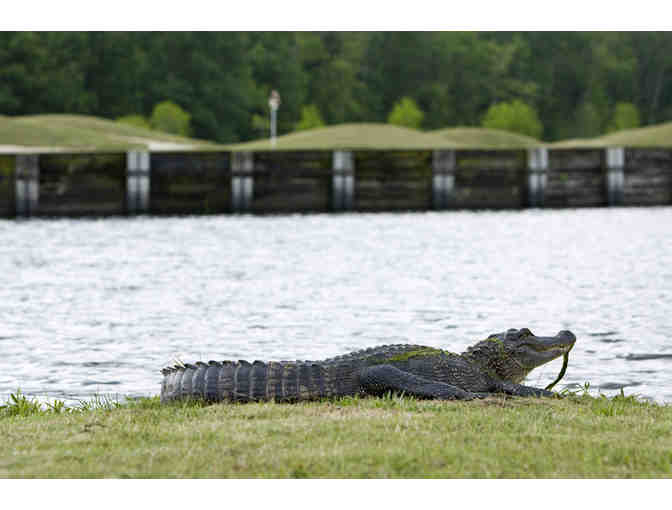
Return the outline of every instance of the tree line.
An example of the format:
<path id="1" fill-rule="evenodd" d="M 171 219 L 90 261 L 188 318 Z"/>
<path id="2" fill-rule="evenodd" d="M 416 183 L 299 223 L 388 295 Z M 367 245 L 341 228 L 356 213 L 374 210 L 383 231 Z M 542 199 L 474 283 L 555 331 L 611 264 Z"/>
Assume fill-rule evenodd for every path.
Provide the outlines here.
<path id="1" fill-rule="evenodd" d="M 268 136 L 268 99 L 271 89 L 279 90 L 282 101 L 278 114 L 278 133 L 346 122 L 392 122 L 413 125 L 428 130 L 454 126 L 488 126 L 508 128 L 548 140 L 595 136 L 611 130 L 672 121 L 672 32 L 153 32 L 0 32 L 0 115 L 55 113 L 86 114 L 143 123 L 156 115 L 157 105 L 178 107 L 177 115 L 187 119 L 191 136 L 223 142 L 243 141 Z"/>

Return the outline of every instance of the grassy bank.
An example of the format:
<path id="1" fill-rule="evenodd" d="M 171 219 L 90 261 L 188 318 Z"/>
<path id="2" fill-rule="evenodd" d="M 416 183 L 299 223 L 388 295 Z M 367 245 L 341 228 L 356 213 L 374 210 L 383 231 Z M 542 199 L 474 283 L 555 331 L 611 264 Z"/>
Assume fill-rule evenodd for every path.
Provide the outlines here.
<path id="1" fill-rule="evenodd" d="M 132 149 L 145 149 L 153 147 L 159 149 L 182 148 L 188 150 L 196 146 L 205 150 L 216 146 L 209 142 L 187 138 L 119 123 L 108 119 L 82 115 L 70 115 L 51 114 L 14 117 L 0 116 L 0 145 L 11 145 L 47 148 L 64 151 L 120 151 Z"/>
<path id="2" fill-rule="evenodd" d="M 600 148 L 608 146 L 641 147 L 660 147 L 669 148 L 672 144 L 672 122 L 648 126 L 640 128 L 619 131 L 588 139 L 573 139 L 560 141 L 549 145 L 550 148 Z"/>
<path id="3" fill-rule="evenodd" d="M 275 148 L 271 147 L 269 138 L 227 146 L 230 150 L 241 151 L 292 150 L 427 150 L 444 148 L 448 149 L 457 147 L 454 142 L 441 136 L 395 125 L 376 123 L 348 123 L 286 134 L 277 137 Z"/>
<path id="4" fill-rule="evenodd" d="M 348 398 L 336 401 L 295 404 L 269 403 L 203 406 L 199 404 L 160 405 L 157 399 L 144 399 L 120 406 L 103 402 L 80 411 L 18 412 L 5 408 L 0 414 L 0 477 L 424 477 L 643 477 L 672 475 L 672 406 L 661 406 L 621 397 L 612 399 L 574 396 L 563 399 L 507 399 L 496 397 L 474 402 L 436 402 L 393 397 L 378 399 Z"/>
<path id="5" fill-rule="evenodd" d="M 335 149 L 354 150 L 403 150 L 462 149 L 474 148 L 483 149 L 517 149 L 538 146 L 541 142 L 533 138 L 500 130 L 471 127 L 456 127 L 427 132 L 394 125 L 378 123 L 347 123 L 327 127 L 292 133 L 278 137 L 275 150 L 331 150 Z M 267 137 L 263 139 L 229 146 L 230 150 L 251 151 L 273 149 Z"/>
<path id="6" fill-rule="evenodd" d="M 488 149 L 521 149 L 539 146 L 544 142 L 531 137 L 501 130 L 475 127 L 454 127 L 429 132 L 430 134 L 439 135 L 451 141 L 457 148 Z"/>
<path id="7" fill-rule="evenodd" d="M 46 114 L 29 116 L 11 117 L 0 115 L 0 152 L 13 153 L 17 147 L 40 152 L 61 151 L 70 152 L 123 151 L 133 149 L 148 149 L 153 151 L 210 150 L 258 151 L 273 150 L 394 150 L 475 149 L 489 150 L 524 149 L 546 143 L 530 137 L 505 131 L 475 127 L 454 127 L 430 131 L 423 131 L 382 123 L 348 123 L 286 134 L 278 137 L 276 146 L 272 147 L 268 138 L 237 144 L 223 145 L 201 140 L 187 138 L 115 122 L 109 119 L 83 115 Z M 635 129 L 621 131 L 590 139 L 575 139 L 546 144 L 549 148 L 599 148 L 611 145 L 633 147 L 669 147 L 672 139 L 672 122 Z"/>

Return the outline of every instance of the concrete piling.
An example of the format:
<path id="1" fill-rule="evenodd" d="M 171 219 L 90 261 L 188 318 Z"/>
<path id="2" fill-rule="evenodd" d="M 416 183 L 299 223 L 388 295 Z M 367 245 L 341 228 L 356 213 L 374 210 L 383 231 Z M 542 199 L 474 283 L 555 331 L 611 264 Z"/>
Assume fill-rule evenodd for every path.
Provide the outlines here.
<path id="1" fill-rule="evenodd" d="M 544 203 L 544 199 L 547 180 L 547 174 L 549 166 L 548 149 L 544 147 L 538 147 L 536 148 L 528 149 L 528 177 L 527 181 L 528 189 L 528 206 L 533 207 L 543 207 Z"/>
<path id="2" fill-rule="evenodd" d="M 34 154 L 20 154 L 16 155 L 15 178 L 15 204 L 16 208 L 15 212 L 17 217 L 28 217 L 36 213 L 39 207 L 39 156 Z"/>
<path id="3" fill-rule="evenodd" d="M 127 177 L 126 200 L 128 214 L 141 214 L 149 212 L 150 176 L 150 153 L 147 151 L 127 151 Z"/>
<path id="4" fill-rule="evenodd" d="M 609 206 L 622 205 L 623 203 L 625 155 L 624 147 L 609 147 L 605 149 L 606 173 L 606 184 L 607 202 Z"/>
<path id="5" fill-rule="evenodd" d="M 354 201 L 354 173 L 355 171 L 353 153 L 350 151 L 344 151 L 338 150 L 333 152 L 333 163 L 332 167 L 333 171 L 332 182 L 332 209 L 335 211 L 347 211 L 353 209 Z"/>
<path id="6" fill-rule="evenodd" d="M 433 207 L 437 210 L 448 209 L 453 201 L 453 197 L 455 184 L 455 166 L 456 162 L 455 151 L 449 150 L 434 150 L 432 158 L 432 163 L 433 179 L 432 183 L 433 197 Z"/>
<path id="7" fill-rule="evenodd" d="M 254 167 L 254 152 L 232 152 L 231 167 L 232 176 L 231 185 L 231 196 L 232 212 L 249 212 L 251 208 L 254 190 L 254 179 L 253 175 Z"/>

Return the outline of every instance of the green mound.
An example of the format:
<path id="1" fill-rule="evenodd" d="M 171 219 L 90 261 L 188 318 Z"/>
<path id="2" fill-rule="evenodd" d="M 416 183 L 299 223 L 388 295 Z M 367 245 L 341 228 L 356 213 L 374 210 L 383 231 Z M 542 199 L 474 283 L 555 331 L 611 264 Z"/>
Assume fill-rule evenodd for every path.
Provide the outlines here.
<path id="1" fill-rule="evenodd" d="M 293 133 L 278 137 L 275 149 L 271 145 L 269 139 L 260 140 L 227 146 L 230 150 L 241 151 L 289 150 L 334 150 L 338 149 L 361 150 L 409 150 L 450 149 L 456 147 L 451 141 L 431 133 L 424 133 L 416 130 L 388 124 L 366 123 L 349 123 Z"/>
<path id="2" fill-rule="evenodd" d="M 438 135 L 447 139 L 460 148 L 495 149 L 516 149 L 532 147 L 541 145 L 543 142 L 531 137 L 502 130 L 473 127 L 456 127 L 437 130 L 428 133 Z"/>
<path id="3" fill-rule="evenodd" d="M 672 122 L 660 124 L 633 129 L 624 130 L 611 133 L 594 138 L 588 139 L 576 139 L 564 140 L 551 144 L 550 147 L 555 148 L 569 148 L 574 147 L 597 148 L 609 146 L 640 147 L 668 147 L 672 146 Z"/>
<path id="4" fill-rule="evenodd" d="M 141 149 L 162 150 L 186 150 L 198 148 L 213 148 L 217 146 L 208 142 L 173 135 L 120 123 L 111 120 L 89 116 L 51 114 L 15 117 L 0 116 L 0 146 L 5 145 L 48 148 L 55 150 L 91 151 Z"/>

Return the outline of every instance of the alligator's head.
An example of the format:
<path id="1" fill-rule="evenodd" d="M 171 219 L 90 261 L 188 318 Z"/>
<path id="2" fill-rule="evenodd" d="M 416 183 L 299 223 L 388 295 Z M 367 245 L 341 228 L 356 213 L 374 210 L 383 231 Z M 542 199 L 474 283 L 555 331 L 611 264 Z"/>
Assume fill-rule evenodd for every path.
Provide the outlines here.
<path id="1" fill-rule="evenodd" d="M 527 328 L 518 329 L 510 329 L 505 332 L 491 335 L 486 339 L 467 349 L 464 356 L 492 375 L 500 379 L 515 383 L 519 383 L 534 369 L 567 353 L 574 345 L 576 338 L 574 334 L 567 330 L 561 331 L 554 337 L 537 337 Z"/>

